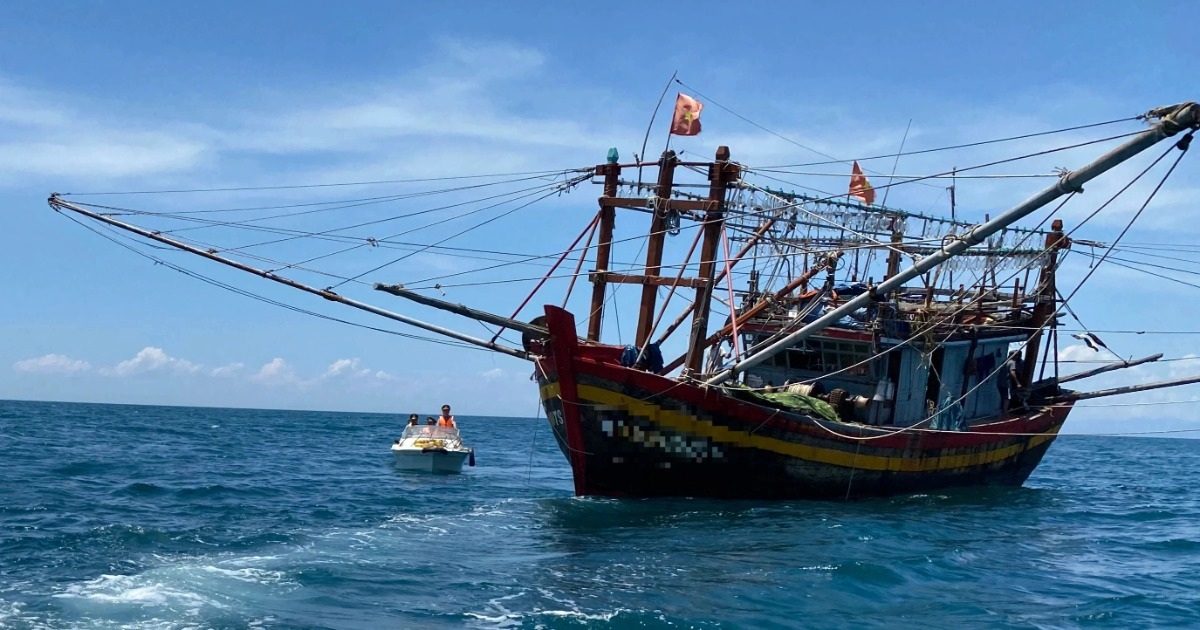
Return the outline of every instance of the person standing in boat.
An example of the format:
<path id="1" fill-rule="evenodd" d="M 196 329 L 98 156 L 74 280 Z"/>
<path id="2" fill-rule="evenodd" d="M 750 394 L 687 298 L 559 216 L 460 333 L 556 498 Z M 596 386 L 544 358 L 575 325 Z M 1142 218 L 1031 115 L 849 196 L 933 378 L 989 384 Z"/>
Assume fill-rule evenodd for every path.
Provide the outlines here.
<path id="1" fill-rule="evenodd" d="M 1021 355 L 1019 350 L 1011 353 L 1009 356 L 996 380 L 1000 394 L 1002 415 L 1006 416 L 1010 408 L 1011 400 L 1016 389 L 1020 387 L 1019 365 L 1021 360 Z"/>
<path id="2" fill-rule="evenodd" d="M 441 415 L 438 419 L 437 423 L 439 427 L 456 428 L 456 423 L 454 418 L 451 414 L 451 407 L 448 405 L 443 405 L 441 409 Z"/>

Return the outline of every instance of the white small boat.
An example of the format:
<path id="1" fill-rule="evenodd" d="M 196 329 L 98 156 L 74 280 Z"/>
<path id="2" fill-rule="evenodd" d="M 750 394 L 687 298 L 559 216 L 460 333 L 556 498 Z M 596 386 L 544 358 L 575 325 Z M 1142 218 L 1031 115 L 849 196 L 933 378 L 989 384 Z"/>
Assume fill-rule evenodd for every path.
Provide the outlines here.
<path id="1" fill-rule="evenodd" d="M 398 467 L 404 470 L 418 470 L 434 472 L 455 473 L 461 472 L 464 462 L 469 461 L 470 466 L 475 466 L 473 449 L 467 447 L 463 444 L 457 428 L 428 425 L 411 425 L 406 427 L 403 436 L 394 442 L 391 449 Z"/>

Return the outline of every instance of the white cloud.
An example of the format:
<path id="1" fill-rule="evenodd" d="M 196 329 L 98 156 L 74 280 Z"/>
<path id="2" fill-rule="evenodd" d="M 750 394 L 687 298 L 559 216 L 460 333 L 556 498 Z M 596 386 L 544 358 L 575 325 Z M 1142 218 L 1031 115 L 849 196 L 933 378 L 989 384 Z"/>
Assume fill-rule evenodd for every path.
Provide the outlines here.
<path id="1" fill-rule="evenodd" d="M 42 374 L 75 374 L 90 371 L 91 365 L 86 361 L 74 359 L 60 354 L 49 354 L 44 356 L 18 361 L 13 365 L 13 369 L 19 372 Z"/>
<path id="2" fill-rule="evenodd" d="M 397 380 L 397 377 L 390 374 L 381 370 L 375 372 L 374 377 L 382 381 L 390 381 Z"/>
<path id="3" fill-rule="evenodd" d="M 359 358 L 352 358 L 348 359 L 339 359 L 330 364 L 322 375 L 313 380 L 313 384 L 324 380 L 337 379 L 344 381 L 352 380 L 359 383 L 374 384 L 398 380 L 395 376 L 381 370 L 374 370 L 363 366 Z"/>
<path id="4" fill-rule="evenodd" d="M 495 42 L 471 41 L 453 38 L 440 38 L 434 43 L 442 56 L 442 61 L 429 69 L 434 70 L 444 69 L 444 74 L 473 76 L 476 80 L 485 81 L 522 76 L 527 75 L 543 66 L 545 59 L 544 54 L 537 50 L 524 46 Z"/>
<path id="5" fill-rule="evenodd" d="M 480 376 L 485 382 L 498 385 L 513 385 L 520 387 L 528 384 L 531 370 L 519 369 L 506 369 L 498 367 L 481 372 Z"/>
<path id="6" fill-rule="evenodd" d="M 1186 385 L 1080 401 L 1072 414 L 1067 433 L 1087 426 L 1087 432 L 1103 432 L 1133 433 L 1158 429 L 1164 420 L 1170 419 L 1177 429 L 1180 424 L 1195 427 L 1197 422 L 1186 418 L 1194 415 L 1192 401 L 1200 401 L 1200 389 L 1195 385 Z M 1200 357 L 1194 354 L 1188 354 L 1165 361 L 1148 363 L 1128 368 L 1123 368 L 1071 383 L 1067 386 L 1075 390 L 1088 392 L 1177 379 L 1200 374 Z M 1082 344 L 1060 348 L 1059 359 L 1066 362 L 1061 368 L 1063 375 L 1075 373 L 1101 366 L 1106 361 L 1117 360 L 1113 354 L 1102 351 L 1094 351 Z"/>
<path id="7" fill-rule="evenodd" d="M 358 378 L 371 376 L 372 370 L 360 367 L 360 361 L 357 357 L 352 359 L 339 359 L 331 363 L 321 378 L 326 379 L 340 377 L 351 377 Z"/>
<path id="8" fill-rule="evenodd" d="M 1096 351 L 1083 344 L 1078 344 L 1061 348 L 1058 355 L 1060 361 L 1082 362 L 1120 360 L 1122 359 L 1104 347 Z"/>
<path id="9" fill-rule="evenodd" d="M 208 152 L 211 133 L 197 125 L 173 123 L 157 124 L 121 120 L 118 115 L 106 119 L 103 104 L 96 104 L 85 113 L 62 102 L 72 100 L 59 94 L 24 89 L 0 77 L 0 126 L 0 172 L 15 182 L 30 176 L 83 179 L 105 179 L 193 170 L 205 159 Z"/>
<path id="10" fill-rule="evenodd" d="M 221 378 L 233 377 L 238 375 L 244 367 L 243 362 L 235 362 L 233 363 L 215 368 L 210 372 L 210 376 Z"/>
<path id="11" fill-rule="evenodd" d="M 564 153 L 599 155 L 616 131 L 590 117 L 586 122 L 548 105 L 545 113 L 532 112 L 526 103 L 507 96 L 524 94 L 523 79 L 545 77 L 543 52 L 523 45 L 444 39 L 436 42 L 429 57 L 403 73 L 367 83 L 343 83 L 324 91 L 308 90 L 301 94 L 283 94 L 275 101 L 221 103 L 221 107 L 194 107 L 192 115 L 203 119 L 124 117 L 120 103 L 22 87 L 0 76 L 0 185 L 25 181 L 30 177 L 52 177 L 64 184 L 153 177 L 156 184 L 222 185 L 228 183 L 249 184 L 246 164 L 260 163 L 272 156 L 322 154 L 320 162 L 336 182 L 380 173 L 382 179 L 460 170 L 474 159 L 487 160 L 491 171 L 524 170 L 550 163 L 548 150 L 560 165 Z M 595 99 L 574 95 L 552 83 L 544 86 L 542 102 Z M 419 150 L 421 159 L 400 161 L 400 171 L 395 168 L 397 150 Z M 308 181 L 329 181 L 324 171 L 301 172 Z M 235 172 L 226 167 L 236 160 L 239 166 Z"/>
<path id="12" fill-rule="evenodd" d="M 145 347 L 134 358 L 120 362 L 116 366 L 109 368 L 101 368 L 101 373 L 106 375 L 122 377 L 151 372 L 168 371 L 179 373 L 195 373 L 202 367 L 187 360 L 169 356 L 161 348 L 153 347 Z"/>
<path id="13" fill-rule="evenodd" d="M 252 379 L 265 382 L 279 384 L 296 382 L 296 375 L 294 369 L 282 358 L 277 357 L 262 366 Z"/>

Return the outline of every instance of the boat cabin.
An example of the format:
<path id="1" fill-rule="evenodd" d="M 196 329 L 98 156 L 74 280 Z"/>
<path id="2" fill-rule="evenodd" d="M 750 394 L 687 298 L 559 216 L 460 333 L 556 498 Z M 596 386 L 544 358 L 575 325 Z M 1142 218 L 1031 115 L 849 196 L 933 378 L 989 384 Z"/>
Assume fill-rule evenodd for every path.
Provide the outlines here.
<path id="1" fill-rule="evenodd" d="M 1031 318 L 1031 305 L 1022 296 L 998 296 L 984 316 L 977 312 L 960 314 L 943 325 L 927 325 L 928 314 L 954 305 L 954 295 L 940 301 L 902 293 L 896 299 L 856 314 L 772 356 L 744 373 L 743 384 L 755 389 L 780 390 L 826 399 L 842 420 L 877 425 L 909 426 L 927 419 L 947 405 L 954 404 L 954 414 L 967 422 L 997 416 L 1002 410 L 999 378 L 1009 378 L 1004 366 L 1011 349 L 1025 343 Z M 761 348 L 784 333 L 820 316 L 831 305 L 828 297 L 837 291 L 803 298 L 785 298 L 746 321 L 738 330 L 744 348 Z"/>

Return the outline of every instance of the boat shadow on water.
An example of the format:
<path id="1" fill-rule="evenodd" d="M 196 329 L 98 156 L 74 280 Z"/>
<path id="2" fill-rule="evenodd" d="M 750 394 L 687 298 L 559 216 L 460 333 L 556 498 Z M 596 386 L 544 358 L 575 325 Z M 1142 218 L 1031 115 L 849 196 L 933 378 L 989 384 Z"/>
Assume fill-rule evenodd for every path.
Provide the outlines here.
<path id="1" fill-rule="evenodd" d="M 692 528 L 742 530 L 749 528 L 807 528 L 816 523 L 826 523 L 844 520 L 884 520 L 901 516 L 906 519 L 960 512 L 975 515 L 994 511 L 999 516 L 1012 511 L 1034 511 L 1053 508 L 1063 501 L 1058 490 L 1021 487 L 986 487 L 982 488 L 959 488 L 933 493 L 920 493 L 893 497 L 857 499 L 839 502 L 799 500 L 794 501 L 673 498 L 631 498 L 619 499 L 597 498 L 558 498 L 541 500 L 536 504 L 547 526 L 564 532 L 585 535 L 619 530 Z"/>

